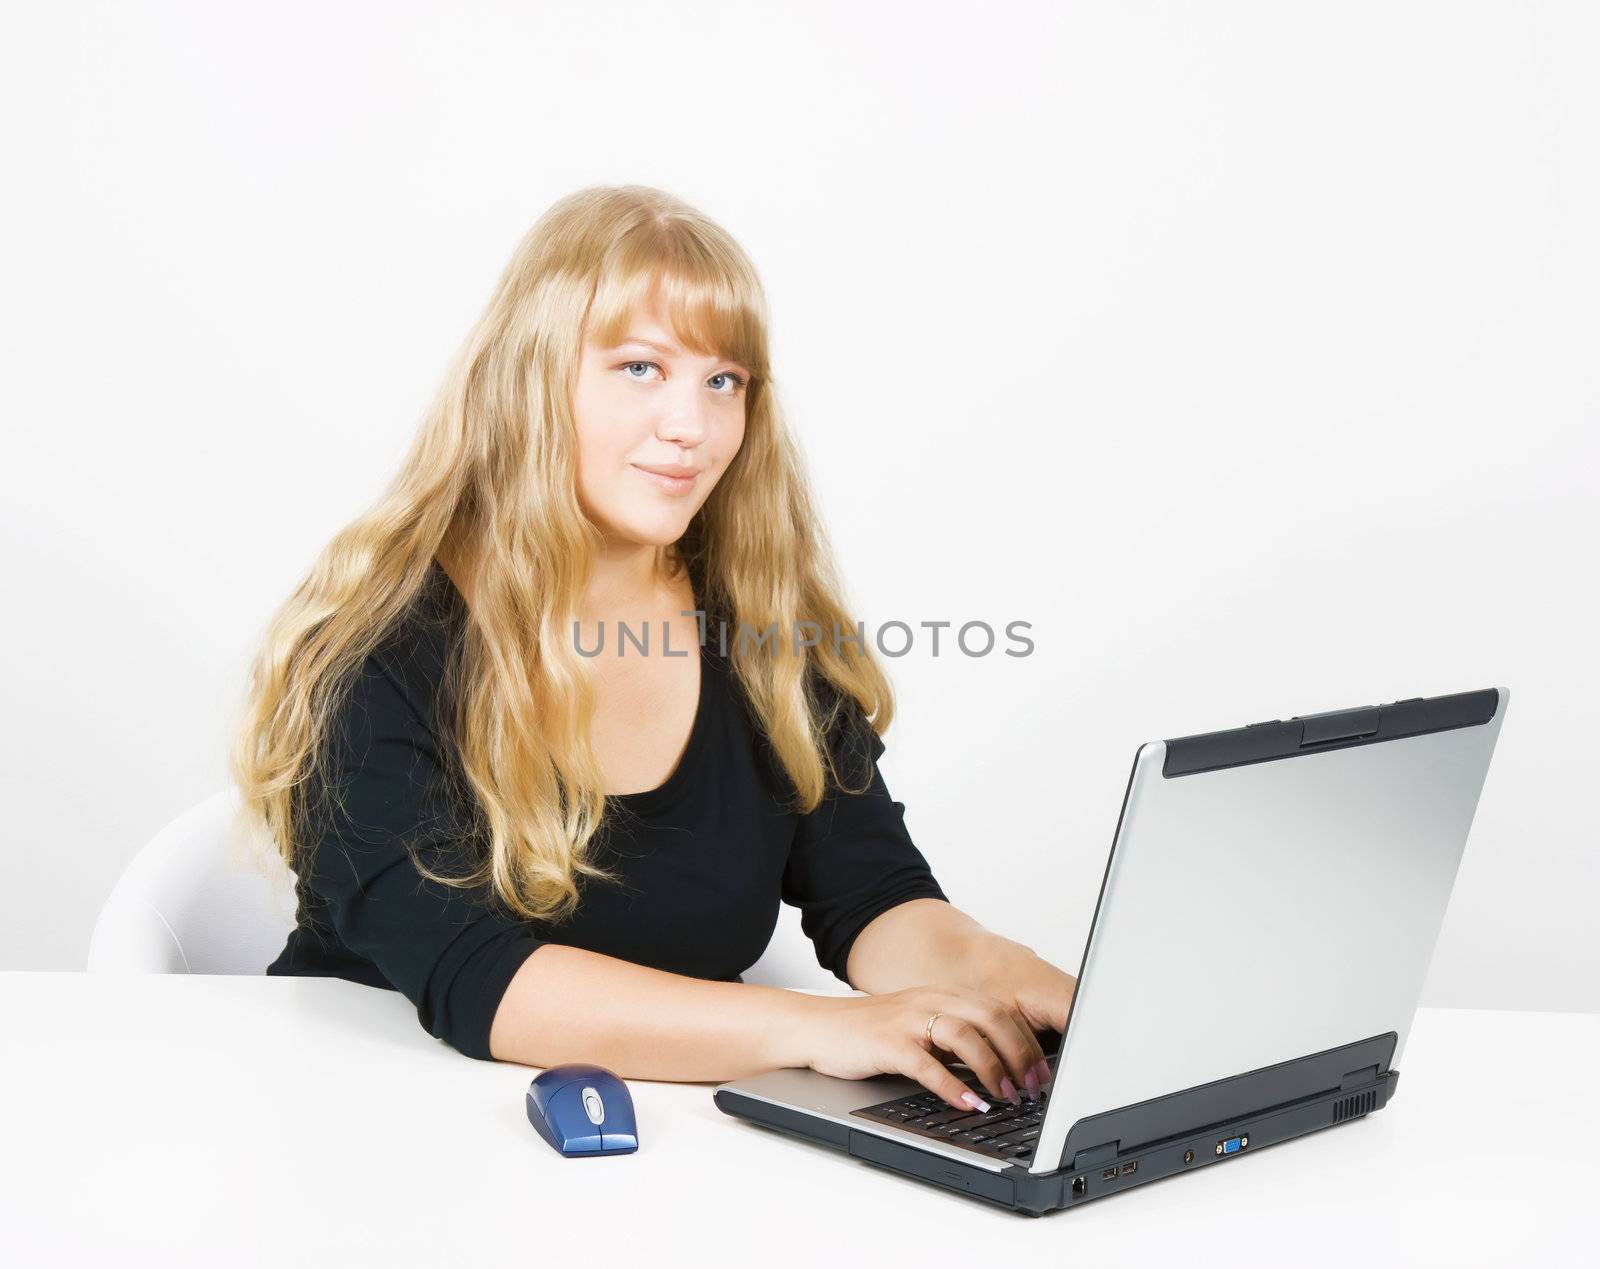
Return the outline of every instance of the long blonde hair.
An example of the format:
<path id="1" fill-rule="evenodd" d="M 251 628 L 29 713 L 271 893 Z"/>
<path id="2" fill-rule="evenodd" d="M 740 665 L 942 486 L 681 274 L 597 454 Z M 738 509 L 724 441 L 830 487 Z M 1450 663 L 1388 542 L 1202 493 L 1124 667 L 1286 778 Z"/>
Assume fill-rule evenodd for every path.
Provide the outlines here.
<path id="1" fill-rule="evenodd" d="M 303 867 L 308 807 L 296 800 L 313 782 L 328 751 L 330 725 L 363 662 L 419 596 L 436 556 L 466 542 L 474 554 L 471 619 L 447 670 L 457 704 L 450 734 L 477 805 L 473 871 L 445 875 L 412 858 L 422 875 L 451 886 L 484 885 L 522 919 L 560 921 L 578 906 L 575 874 L 614 879 L 589 858 L 608 803 L 588 732 L 596 695 L 587 664 L 568 638 L 601 537 L 578 506 L 576 440 L 571 395 L 586 323 L 605 347 L 620 341 L 636 305 L 659 297 L 681 343 L 698 353 L 735 359 L 749 370 L 743 445 L 671 554 L 691 575 L 699 608 L 725 615 L 731 631 L 777 629 L 783 636 L 760 645 L 730 637 L 729 661 L 803 814 L 816 808 L 832 782 L 847 788 L 826 738 L 853 703 L 880 736 L 894 717 L 893 690 L 863 640 L 844 656 L 832 632 L 857 632 L 843 604 L 833 554 L 770 380 L 766 296 L 747 255 L 721 226 L 666 192 L 632 185 L 582 189 L 556 202 L 525 235 L 452 365 L 395 477 L 373 507 L 337 533 L 269 624 L 254 663 L 229 761 L 246 826 L 292 869 Z M 808 648 L 790 633 L 813 621 L 822 639 Z"/>

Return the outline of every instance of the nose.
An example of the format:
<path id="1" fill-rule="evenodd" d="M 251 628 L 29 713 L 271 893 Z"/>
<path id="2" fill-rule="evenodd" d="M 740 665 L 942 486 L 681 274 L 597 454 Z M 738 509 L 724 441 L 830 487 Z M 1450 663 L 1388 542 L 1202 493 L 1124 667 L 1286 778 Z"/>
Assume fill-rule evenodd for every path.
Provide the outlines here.
<path id="1" fill-rule="evenodd" d="M 656 430 L 659 439 L 689 447 L 704 443 L 711 426 L 711 404 L 703 398 L 703 386 L 695 382 L 686 382 L 686 386 L 675 393 L 666 394 L 663 412 Z"/>

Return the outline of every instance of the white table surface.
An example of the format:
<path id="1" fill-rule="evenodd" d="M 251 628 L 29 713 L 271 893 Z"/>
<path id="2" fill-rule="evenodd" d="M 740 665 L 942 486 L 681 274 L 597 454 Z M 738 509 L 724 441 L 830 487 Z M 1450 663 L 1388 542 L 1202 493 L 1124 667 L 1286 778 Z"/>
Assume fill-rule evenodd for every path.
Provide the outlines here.
<path id="1" fill-rule="evenodd" d="M 424 1033 L 403 997 L 337 979 L 0 972 L 0 1247 L 8 1264 L 488 1265 L 713 1264 L 824 1266 L 861 1263 L 928 1265 L 1122 1264 L 1183 1266 L 1600 1264 L 1599 1015 L 1423 1009 L 1414 1027 L 1394 1101 L 1374 1116 L 1074 1209 L 1032 1220 L 723 1115 L 706 1085 L 630 1081 L 642 1145 L 634 1155 L 565 1160 L 533 1132 L 522 1105 L 533 1068 L 468 1060 Z"/>

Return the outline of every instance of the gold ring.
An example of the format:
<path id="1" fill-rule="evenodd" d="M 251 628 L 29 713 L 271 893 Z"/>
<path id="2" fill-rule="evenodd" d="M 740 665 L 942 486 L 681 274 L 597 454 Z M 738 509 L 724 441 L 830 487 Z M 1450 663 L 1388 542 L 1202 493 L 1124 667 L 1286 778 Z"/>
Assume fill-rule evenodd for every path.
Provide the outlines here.
<path id="1" fill-rule="evenodd" d="M 925 1029 L 925 1034 L 930 1051 L 934 1047 L 934 1043 L 932 1039 L 932 1028 L 937 1019 L 942 1016 L 942 1012 L 935 1012 L 929 1019 Z"/>

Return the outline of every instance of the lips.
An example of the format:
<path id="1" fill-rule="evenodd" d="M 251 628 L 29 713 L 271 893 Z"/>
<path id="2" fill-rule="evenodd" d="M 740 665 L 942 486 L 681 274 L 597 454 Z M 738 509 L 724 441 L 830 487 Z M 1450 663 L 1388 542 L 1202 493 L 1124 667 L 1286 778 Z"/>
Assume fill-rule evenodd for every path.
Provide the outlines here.
<path id="1" fill-rule="evenodd" d="M 691 468 L 667 467 L 646 467 L 635 464 L 634 468 L 658 490 L 667 496 L 676 498 L 689 496 L 696 489 L 698 470 Z"/>

